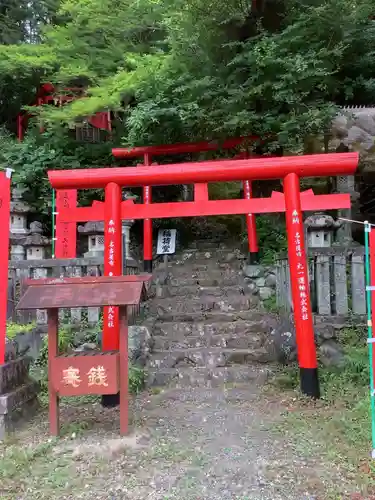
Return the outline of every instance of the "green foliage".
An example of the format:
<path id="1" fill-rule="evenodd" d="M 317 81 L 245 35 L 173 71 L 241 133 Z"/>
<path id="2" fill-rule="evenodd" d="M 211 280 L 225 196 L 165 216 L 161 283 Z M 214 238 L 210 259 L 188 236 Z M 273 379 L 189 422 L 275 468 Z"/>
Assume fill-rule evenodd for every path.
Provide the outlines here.
<path id="1" fill-rule="evenodd" d="M 338 367 L 332 366 L 328 367 L 320 366 L 319 376 L 323 394 L 326 401 L 334 402 L 339 399 L 344 400 L 352 397 L 354 393 L 365 398 L 368 390 L 369 382 L 369 364 L 368 349 L 366 341 L 366 333 L 364 328 L 354 327 L 344 329 L 340 333 L 339 340 L 344 352 L 344 363 Z M 295 364 L 284 369 L 280 377 L 275 380 L 284 387 L 294 388 L 298 387 L 298 368 Z"/>
<path id="2" fill-rule="evenodd" d="M 267 311 L 271 313 L 277 313 L 279 312 L 279 308 L 277 304 L 276 297 L 275 295 L 269 298 L 264 300 L 263 303 L 264 306 Z"/>
<path id="3" fill-rule="evenodd" d="M 285 222 L 284 217 L 275 216 L 261 215 L 256 218 L 259 249 L 259 254 L 262 264 L 271 264 L 274 262 L 275 254 L 286 251 L 287 245 Z M 247 234 L 243 237 L 247 238 Z"/>
<path id="4" fill-rule="evenodd" d="M 345 456 L 345 462 L 349 467 L 354 465 L 354 471 L 365 460 L 371 447 L 371 425 L 369 379 L 369 359 L 365 328 L 353 327 L 340 332 L 340 340 L 345 353 L 345 361 L 341 367 L 319 367 L 319 377 L 321 385 L 322 400 L 316 403 L 312 403 L 298 398 L 293 398 L 294 404 L 299 406 L 299 411 L 289 411 L 286 415 L 283 432 L 290 428 L 295 439 L 302 438 L 305 446 L 319 446 L 319 453 L 328 454 L 330 459 L 341 461 Z M 290 366 L 282 371 L 276 378 L 276 385 L 284 390 L 297 389 L 299 385 L 298 366 Z"/>
<path id="5" fill-rule="evenodd" d="M 171 142 L 200 138 L 220 137 L 251 132 L 260 134 L 275 133 L 279 142 L 299 152 L 305 135 L 322 132 L 335 111 L 335 104 L 373 99 L 375 64 L 373 54 L 375 26 L 368 16 L 374 12 L 371 0 L 316 0 L 312 2 L 300 0 L 284 0 L 267 4 L 260 19 L 253 14 L 251 5 L 235 0 L 206 3 L 200 0 L 158 2 L 153 0 L 141 0 L 136 3 L 125 0 L 62 0 L 58 11 L 40 15 L 29 11 L 21 15 L 34 19 L 39 16 L 38 33 L 41 43 L 3 46 L 0 51 L 0 65 L 3 80 L 17 74 L 24 83 L 34 76 L 60 84 L 83 83 L 89 86 L 87 97 L 62 108 L 47 107 L 39 112 L 50 125 L 71 122 L 103 109 L 121 110 L 120 121 L 125 125 L 123 139 L 125 144 Z"/>
<path id="6" fill-rule="evenodd" d="M 138 394 L 139 393 L 144 389 L 145 383 L 145 371 L 141 368 L 134 365 L 129 366 L 129 389 L 130 393 L 134 394 Z"/>
<path id="7" fill-rule="evenodd" d="M 339 397 L 345 398 L 348 394 L 351 395 L 353 391 L 359 390 L 363 394 L 368 391 L 370 373 L 369 370 L 369 364 L 368 347 L 366 341 L 366 331 L 362 328 L 351 327 L 342 331 L 340 335 L 340 341 L 343 346 L 345 354 L 345 362 L 343 367 L 339 368 L 333 367 L 322 371 L 322 382 L 326 389 L 327 393 L 325 397 L 329 400 L 333 400 Z"/>
<path id="8" fill-rule="evenodd" d="M 22 325 L 8 321 L 6 327 L 6 334 L 8 339 L 13 339 L 16 335 L 24 333 L 27 333 L 31 331 L 36 327 L 36 323 L 31 323 L 23 325 Z"/>
<path id="9" fill-rule="evenodd" d="M 213 183 L 209 185 L 209 198 L 213 200 L 228 199 L 234 199 L 239 198 L 240 192 L 240 182 L 226 182 L 224 183 Z"/>
<path id="10" fill-rule="evenodd" d="M 76 336 L 76 332 L 71 328 L 67 325 L 61 325 L 59 329 L 59 333 L 58 344 L 59 353 L 66 353 L 74 347 L 74 341 Z M 46 335 L 43 340 L 43 344 L 39 354 L 39 356 L 35 363 L 38 367 L 46 368 L 48 363 L 48 336 Z"/>
<path id="11" fill-rule="evenodd" d="M 10 167 L 14 169 L 13 181 L 27 188 L 24 197 L 31 205 L 35 212 L 49 221 L 51 212 L 52 192 L 47 175 L 49 169 L 68 169 L 88 168 L 111 164 L 111 143 L 89 144 L 81 144 L 60 134 L 45 133 L 41 136 L 34 134 L 29 134 L 21 144 L 4 131 L 0 136 L 0 167 Z M 80 204 L 86 205 L 94 199 L 100 199 L 103 195 L 101 190 L 95 190 L 88 192 L 80 191 Z"/>
<path id="12" fill-rule="evenodd" d="M 261 18 L 252 11 L 252 2 L 245 3 L 234 0 L 207 3 L 202 0 L 174 1 L 141 0 L 135 3 L 127 0 L 41 0 L 29 2 L 9 0 L 0 20 L 3 36 L 0 41 L 0 124 L 14 132 L 17 113 L 22 107 L 33 103 L 38 85 L 48 80 L 62 87 L 68 85 L 88 87 L 86 96 L 61 108 L 52 106 L 34 107 L 34 127 L 42 120 L 49 133 L 40 135 L 31 131 L 24 144 L 18 144 L 5 134 L 0 136 L 0 165 L 8 165 L 16 169 L 15 179 L 28 187 L 32 204 L 39 213 L 47 215 L 50 192 L 45 174 L 48 168 L 85 168 L 111 164 L 110 145 L 79 145 L 70 137 L 69 126 L 98 111 L 111 109 L 115 117 L 115 143 L 121 142 L 125 145 L 155 144 L 227 137 L 250 133 L 262 136 L 273 134 L 270 151 L 281 144 L 289 151 L 301 153 L 305 136 L 324 133 L 339 104 L 373 104 L 375 85 L 375 24 L 368 16 L 373 13 L 373 2 L 369 0 L 284 0 L 265 2 Z M 285 243 L 271 235 L 271 249 L 262 257 L 267 261 Z M 215 198 L 223 188 L 230 199 L 234 193 L 229 184 L 222 188 L 212 187 Z M 239 219 L 232 218 L 237 231 Z M 91 201 L 84 194 L 83 203 Z"/>

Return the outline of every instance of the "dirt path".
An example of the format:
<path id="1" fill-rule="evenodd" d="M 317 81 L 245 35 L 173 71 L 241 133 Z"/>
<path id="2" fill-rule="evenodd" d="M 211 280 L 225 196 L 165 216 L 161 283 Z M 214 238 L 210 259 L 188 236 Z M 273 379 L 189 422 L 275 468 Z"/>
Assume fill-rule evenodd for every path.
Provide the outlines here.
<path id="1" fill-rule="evenodd" d="M 118 415 L 116 409 L 105 410 L 97 403 L 62 408 L 62 422 L 71 422 L 64 426 L 62 439 L 52 440 L 48 437 L 46 415 L 40 416 L 27 428 L 18 434 L 17 440 L 0 445 L 0 498 L 26 500 L 49 499 L 87 499 L 172 500 L 246 500 L 258 499 L 270 500 L 287 499 L 291 500 L 357 498 L 350 495 L 355 492 L 355 480 L 349 478 L 333 463 L 326 463 L 307 445 L 288 439 L 280 433 L 279 426 L 283 419 L 284 406 L 276 398 L 253 389 L 235 387 L 230 389 L 200 390 L 172 390 L 156 395 L 145 394 L 135 400 L 132 411 L 136 433 L 125 439 L 118 438 Z"/>

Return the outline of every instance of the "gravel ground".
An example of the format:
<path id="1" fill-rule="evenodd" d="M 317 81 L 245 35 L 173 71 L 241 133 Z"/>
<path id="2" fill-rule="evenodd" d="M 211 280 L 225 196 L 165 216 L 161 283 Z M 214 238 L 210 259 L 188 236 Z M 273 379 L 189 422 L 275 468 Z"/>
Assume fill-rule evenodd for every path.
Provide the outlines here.
<path id="1" fill-rule="evenodd" d="M 297 446 L 277 431 L 284 409 L 278 399 L 255 388 L 234 387 L 227 389 L 214 389 L 168 390 L 158 394 L 142 394 L 132 404 L 133 432 L 128 438 L 118 438 L 118 409 L 104 409 L 97 403 L 69 405 L 61 408 L 62 437 L 56 440 L 48 437 L 47 415 L 43 414 L 17 434 L 17 438 L 0 445 L 0 498 L 26 500 L 53 499 L 205 500 L 276 500 L 280 499 L 299 500 L 354 498 L 351 494 L 355 487 L 336 465 L 325 463 L 302 443 Z"/>

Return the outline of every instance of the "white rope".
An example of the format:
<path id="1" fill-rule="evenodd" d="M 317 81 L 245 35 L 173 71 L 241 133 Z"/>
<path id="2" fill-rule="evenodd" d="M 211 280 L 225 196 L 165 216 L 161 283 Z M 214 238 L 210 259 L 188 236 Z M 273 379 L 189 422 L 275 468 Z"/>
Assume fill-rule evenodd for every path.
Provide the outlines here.
<path id="1" fill-rule="evenodd" d="M 363 221 L 354 220 L 340 217 L 338 217 L 338 219 L 346 222 L 360 224 L 362 225 L 373 226 L 375 227 L 375 224 L 371 224 L 367 221 L 363 222 Z"/>

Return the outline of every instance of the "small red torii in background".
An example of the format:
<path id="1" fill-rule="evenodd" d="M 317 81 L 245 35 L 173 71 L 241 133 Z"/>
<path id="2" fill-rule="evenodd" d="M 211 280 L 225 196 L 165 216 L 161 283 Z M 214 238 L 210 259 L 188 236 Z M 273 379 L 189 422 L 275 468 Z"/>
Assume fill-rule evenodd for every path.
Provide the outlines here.
<path id="1" fill-rule="evenodd" d="M 143 156 L 144 166 L 149 166 L 157 163 L 152 163 L 153 156 L 180 154 L 195 153 L 231 149 L 240 146 L 246 147 L 246 150 L 236 155 L 234 159 L 243 159 L 256 156 L 249 153 L 248 146 L 253 143 L 260 140 L 258 136 L 245 136 L 243 137 L 228 139 L 223 142 L 215 141 L 204 141 L 192 143 L 182 143 L 169 145 L 155 146 L 148 146 L 128 148 L 115 148 L 111 150 L 114 157 L 123 159 Z M 146 218 L 144 222 L 143 253 L 144 253 L 144 272 L 152 272 L 152 261 L 153 257 L 152 238 L 152 219 Z M 248 246 L 250 262 L 255 262 L 257 259 L 258 248 L 255 216 L 249 212 L 246 216 L 248 239 Z M 243 180 L 243 195 L 246 200 L 252 198 L 252 186 L 250 180 Z M 152 191 L 150 186 L 143 186 L 143 204 L 152 204 Z M 194 187 L 195 202 L 201 195 L 204 197 L 208 186 L 203 184 L 199 187 Z"/>

